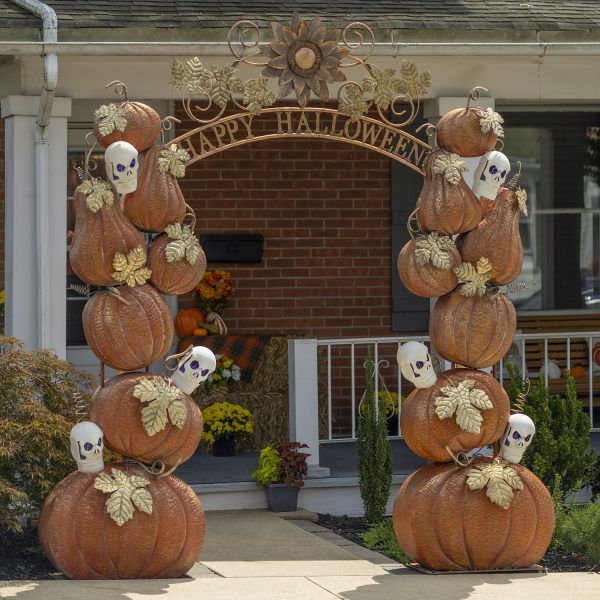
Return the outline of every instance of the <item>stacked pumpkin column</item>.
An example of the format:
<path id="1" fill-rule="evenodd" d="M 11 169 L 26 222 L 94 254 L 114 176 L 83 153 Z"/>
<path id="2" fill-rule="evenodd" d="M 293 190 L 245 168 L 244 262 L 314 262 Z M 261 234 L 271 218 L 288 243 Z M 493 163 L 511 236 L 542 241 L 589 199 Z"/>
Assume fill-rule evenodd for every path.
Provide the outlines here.
<path id="1" fill-rule="evenodd" d="M 97 388 L 91 402 L 88 421 L 77 424 L 71 434 L 71 450 L 79 468 L 49 492 L 40 515 L 39 536 L 47 556 L 64 575 L 76 579 L 166 578 L 184 575 L 198 558 L 204 538 L 204 511 L 194 491 L 170 472 L 193 455 L 202 435 L 202 414 L 189 394 L 214 368 L 209 357 L 204 363 L 191 349 L 182 357 L 172 378 L 148 374 L 148 366 L 165 355 L 174 340 L 171 315 L 161 293 L 180 294 L 190 291 L 202 277 L 207 263 L 193 230 L 193 220 L 186 224 L 186 205 L 176 178 L 184 174 L 187 153 L 176 146 L 153 145 L 161 132 L 160 116 L 151 108 L 141 103 L 128 101 L 102 106 L 95 112 L 95 135 L 104 148 L 108 182 L 88 176 L 74 192 L 76 223 L 70 255 L 72 269 L 85 283 L 102 287 L 88 300 L 82 316 L 87 343 L 101 362 L 120 372 Z M 107 466 L 103 462 L 103 444 L 123 459 Z M 147 246 L 143 232 L 158 234 Z"/>
<path id="2" fill-rule="evenodd" d="M 412 341 L 400 347 L 397 357 L 403 373 L 416 387 L 402 407 L 401 426 L 405 442 L 420 457 L 433 462 L 410 475 L 400 489 L 393 510 L 393 526 L 400 545 L 411 559 L 430 569 L 445 571 L 487 570 L 528 567 L 540 560 L 549 546 L 554 527 L 554 513 L 551 496 L 541 481 L 519 462 L 536 429 L 527 415 L 510 413 L 510 401 L 503 387 L 488 373 L 477 369 L 494 366 L 510 349 L 516 329 L 516 313 L 512 303 L 498 286 L 513 282 L 521 272 L 523 253 L 519 232 L 519 210 L 526 211 L 526 193 L 516 187 L 518 176 L 501 188 L 511 168 L 507 157 L 493 149 L 502 133 L 502 118 L 491 109 L 470 108 L 453 110 L 442 117 L 436 128 L 439 147 L 426 160 L 424 185 L 415 209 L 417 228 L 411 227 L 413 239 L 404 246 L 398 258 L 399 275 L 405 286 L 420 297 L 439 297 L 430 315 L 429 336 L 438 355 L 457 366 L 435 377 L 427 349 Z M 468 459 L 467 452 L 490 445 L 494 448 L 493 456 L 478 456 Z"/>

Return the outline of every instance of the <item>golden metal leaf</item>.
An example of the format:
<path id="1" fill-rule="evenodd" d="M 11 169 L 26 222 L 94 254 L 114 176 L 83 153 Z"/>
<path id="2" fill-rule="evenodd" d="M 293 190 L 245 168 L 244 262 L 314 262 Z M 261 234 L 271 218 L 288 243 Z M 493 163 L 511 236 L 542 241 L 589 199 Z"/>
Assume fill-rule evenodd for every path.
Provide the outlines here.
<path id="1" fill-rule="evenodd" d="M 141 245 L 129 251 L 127 256 L 119 252 L 115 253 L 112 264 L 114 271 L 112 274 L 113 279 L 120 283 L 125 283 L 131 287 L 138 285 L 143 285 L 151 275 L 151 270 L 145 266 L 147 260 L 146 249 Z"/>
<path id="2" fill-rule="evenodd" d="M 179 261 L 185 258 L 190 265 L 195 265 L 200 255 L 201 250 L 199 242 L 190 226 L 182 226 L 177 223 L 168 226 L 165 230 L 168 236 L 174 240 L 167 245 L 165 252 L 167 260 L 170 263 Z"/>
<path id="3" fill-rule="evenodd" d="M 461 294 L 466 297 L 472 297 L 476 295 L 484 296 L 486 289 L 486 283 L 491 277 L 491 264 L 487 258 L 481 256 L 475 268 L 471 263 L 464 262 L 454 269 L 458 281 L 464 284 L 461 289 Z"/>
<path id="4" fill-rule="evenodd" d="M 413 98 L 417 98 L 426 94 L 431 84 L 431 74 L 429 69 L 419 73 L 415 64 L 409 61 L 403 60 L 401 64 L 400 72 L 403 80 L 399 82 L 398 92 L 408 94 Z"/>
<path id="5" fill-rule="evenodd" d="M 447 419 L 456 413 L 456 422 L 459 427 L 465 431 L 476 434 L 480 433 L 483 418 L 480 412 L 494 407 L 492 403 L 484 391 L 474 387 L 475 383 L 473 380 L 465 379 L 456 386 L 447 386 L 440 389 L 444 396 L 438 396 L 434 402 L 436 415 L 441 419 Z"/>
<path id="6" fill-rule="evenodd" d="M 184 392 L 161 377 L 147 378 L 142 379 L 134 388 L 132 395 L 148 405 L 141 410 L 142 423 L 148 435 L 152 436 L 161 431 L 166 427 L 168 421 L 180 429 L 184 426 L 187 416 L 187 409 L 182 401 L 185 396 Z"/>
<path id="7" fill-rule="evenodd" d="M 461 175 L 467 168 L 466 164 L 459 155 L 452 153 L 440 153 L 435 159 L 433 163 L 433 173 L 440 174 L 444 173 L 445 179 L 450 183 L 454 185 L 458 184 L 461 179 Z"/>
<path id="8" fill-rule="evenodd" d="M 111 134 L 115 129 L 122 132 L 127 128 L 127 121 L 125 116 L 125 112 L 123 108 L 111 103 L 108 105 L 102 105 L 94 112 L 94 116 L 99 120 L 98 128 L 101 135 L 105 136 Z"/>
<path id="9" fill-rule="evenodd" d="M 186 163 L 191 159 L 190 154 L 184 149 L 179 147 L 175 144 L 171 144 L 168 148 L 161 150 L 158 162 L 158 168 L 161 173 L 165 173 L 169 172 L 174 176 L 178 178 L 185 176 Z"/>
<path id="10" fill-rule="evenodd" d="M 432 232 L 426 236 L 419 238 L 416 243 L 415 258 L 418 265 L 423 266 L 429 262 L 436 268 L 442 270 L 449 270 L 451 266 L 451 261 L 450 250 L 456 247 L 455 244 L 449 236 L 441 236 L 436 232 Z"/>
<path id="11" fill-rule="evenodd" d="M 350 117 L 350 121 L 354 122 L 359 120 L 369 110 L 369 103 L 367 98 L 365 98 L 363 90 L 357 85 L 348 84 L 345 89 L 345 94 L 341 97 L 339 105 L 339 111 L 344 114 Z"/>
<path id="12" fill-rule="evenodd" d="M 253 113 L 259 113 L 263 108 L 271 106 L 275 103 L 277 96 L 268 87 L 268 80 L 264 78 L 248 80 L 244 85 L 244 103 L 249 111 Z"/>
<path id="13" fill-rule="evenodd" d="M 491 131 L 499 137 L 501 138 L 505 135 L 501 124 L 504 122 L 500 114 L 488 107 L 485 110 L 483 115 L 479 120 L 482 133 L 488 133 Z"/>
<path id="14" fill-rule="evenodd" d="M 506 510 L 509 508 L 514 496 L 514 491 L 523 490 L 523 484 L 516 470 L 502 462 L 493 461 L 477 465 L 469 471 L 467 479 L 467 485 L 470 491 L 480 490 L 487 486 L 486 496 L 494 503 Z"/>
<path id="15" fill-rule="evenodd" d="M 527 193 L 525 189 L 519 188 L 516 192 L 517 202 L 518 200 L 519 209 L 524 216 L 528 216 L 527 197 Z"/>
<path id="16" fill-rule="evenodd" d="M 114 194 L 109 183 L 97 178 L 83 181 L 78 187 L 76 192 L 80 191 L 82 193 L 86 196 L 86 203 L 89 210 L 94 213 L 106 206 L 112 206 L 114 202 Z"/>

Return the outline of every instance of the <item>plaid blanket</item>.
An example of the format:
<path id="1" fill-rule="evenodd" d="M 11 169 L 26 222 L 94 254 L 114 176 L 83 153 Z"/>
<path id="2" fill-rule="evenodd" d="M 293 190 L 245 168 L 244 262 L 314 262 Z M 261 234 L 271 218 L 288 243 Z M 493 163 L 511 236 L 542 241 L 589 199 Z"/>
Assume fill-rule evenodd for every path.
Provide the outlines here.
<path id="1" fill-rule="evenodd" d="M 253 372 L 269 339 L 269 336 L 253 335 L 222 335 L 224 336 L 210 335 L 212 336 L 190 337 L 182 338 L 179 343 L 179 352 L 183 351 L 191 345 L 202 345 L 209 348 L 216 354 L 224 355 L 232 359 L 240 369 L 241 373 L 241 380 L 246 381 L 250 381 Z"/>

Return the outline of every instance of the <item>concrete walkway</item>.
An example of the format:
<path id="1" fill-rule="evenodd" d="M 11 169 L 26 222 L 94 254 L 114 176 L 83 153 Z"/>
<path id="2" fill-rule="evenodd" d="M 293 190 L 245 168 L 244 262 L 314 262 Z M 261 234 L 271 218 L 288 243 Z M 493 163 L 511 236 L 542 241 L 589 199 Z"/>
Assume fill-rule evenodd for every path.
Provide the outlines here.
<path id="1" fill-rule="evenodd" d="M 302 519 L 288 520 L 267 511 L 226 511 L 207 513 L 207 537 L 200 559 L 186 578 L 171 580 L 119 581 L 59 581 L 0 582 L 0 598 L 15 598 L 22 600 L 136 600 L 163 598 L 173 600 L 330 600 L 342 598 L 348 600 L 460 600 L 467 599 L 503 600 L 507 597 L 552 600 L 591 600 L 600 598 L 600 575 L 592 573 L 548 574 L 454 575 L 424 575 L 405 568 L 384 556 L 355 545 L 313 522 L 311 513 L 296 514 Z"/>

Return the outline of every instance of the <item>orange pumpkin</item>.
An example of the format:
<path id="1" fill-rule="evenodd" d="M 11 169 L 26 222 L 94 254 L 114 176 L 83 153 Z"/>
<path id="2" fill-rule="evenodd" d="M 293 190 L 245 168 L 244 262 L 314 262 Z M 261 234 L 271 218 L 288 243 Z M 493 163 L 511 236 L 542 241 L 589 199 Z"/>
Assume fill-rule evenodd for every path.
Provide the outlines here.
<path id="1" fill-rule="evenodd" d="M 502 285 L 510 283 L 516 279 L 521 273 L 523 261 L 523 248 L 519 231 L 520 210 L 518 201 L 515 192 L 507 188 L 501 188 L 492 206 L 488 215 L 476 228 L 462 236 L 458 243 L 463 261 L 475 263 L 482 256 L 486 256 L 492 264 L 491 276 L 490 281 Z"/>
<path id="2" fill-rule="evenodd" d="M 133 371 L 149 365 L 167 352 L 173 340 L 173 322 L 167 305 L 158 292 L 148 284 L 135 287 L 121 286 L 118 290 L 121 298 L 115 297 L 110 291 L 100 291 L 90 298 L 84 308 L 82 318 L 85 337 L 90 348 L 101 361 L 117 370 Z"/>
<path id="3" fill-rule="evenodd" d="M 149 405 L 135 396 L 135 387 L 144 380 L 153 381 L 156 377 L 140 373 L 131 373 L 116 376 L 107 381 L 104 386 L 97 389 L 92 398 L 89 411 L 91 421 L 95 423 L 102 429 L 106 446 L 121 455 L 128 456 L 147 463 L 158 461 L 169 467 L 185 462 L 193 455 L 200 441 L 203 429 L 203 419 L 199 408 L 191 398 L 182 392 L 181 403 L 185 410 L 185 419 L 181 429 L 174 424 L 169 413 L 165 413 L 165 424 L 163 429 L 150 436 L 142 422 L 143 410 Z"/>
<path id="4" fill-rule="evenodd" d="M 515 491 L 508 510 L 491 502 L 485 489 L 471 491 L 467 485 L 467 477 L 472 468 L 492 462 L 490 458 L 479 458 L 465 468 L 452 463 L 438 463 L 430 464 L 411 474 L 399 490 L 393 509 L 393 526 L 399 545 L 411 559 L 429 568 L 437 570 L 481 570 L 529 567 L 543 557 L 550 543 L 554 529 L 555 517 L 551 496 L 542 482 L 526 468 L 519 464 L 511 465 L 520 477 L 523 489 Z"/>
<path id="5" fill-rule="evenodd" d="M 424 184 L 416 205 L 417 217 L 424 232 L 438 232 L 445 235 L 452 235 L 468 231 L 476 227 L 482 217 L 482 206 L 478 199 L 465 182 L 461 174 L 457 183 L 451 183 L 447 178 L 448 172 L 436 172 L 437 159 L 446 160 L 449 155 L 444 151 L 435 151 L 430 154 L 425 165 L 425 177 Z"/>
<path id="6" fill-rule="evenodd" d="M 152 495 L 152 511 L 150 515 L 135 508 L 132 518 L 120 526 L 106 513 L 106 501 L 109 495 L 93 487 L 99 473 L 73 472 L 57 484 L 48 494 L 41 511 L 39 525 L 40 540 L 45 553 L 55 567 L 71 579 L 108 579 L 171 578 L 183 576 L 195 563 L 203 544 L 205 529 L 205 519 L 202 505 L 194 491 L 180 479 L 172 475 L 157 477 L 148 474 L 137 465 L 121 464 L 108 466 L 104 472 L 111 473 L 114 468 L 130 476 L 135 475 L 151 482 L 145 489 Z"/>
<path id="7" fill-rule="evenodd" d="M 147 150 L 160 135 L 161 127 L 161 122 L 160 117 L 154 109 L 147 105 L 140 102 L 125 100 L 127 101 L 117 104 L 117 108 L 121 111 L 127 124 L 122 132 L 115 128 L 110 133 L 103 135 L 100 131 L 100 126 L 104 118 L 97 115 L 94 121 L 94 132 L 96 137 L 101 145 L 106 148 L 113 143 L 117 141 L 124 141 L 130 143 L 140 152 Z"/>
<path id="8" fill-rule="evenodd" d="M 474 368 L 488 367 L 497 363 L 508 351 L 512 343 L 516 330 L 516 312 L 511 301 L 503 293 L 478 295 L 468 298 L 461 294 L 462 286 L 458 286 L 454 291 L 438 299 L 434 306 L 429 319 L 429 333 L 432 344 L 442 357 L 457 364 Z"/>
<path id="9" fill-rule="evenodd" d="M 473 157 L 480 156 L 494 149 L 497 141 L 497 136 L 491 128 L 486 134 L 482 129 L 481 120 L 489 114 L 488 110 L 477 107 L 454 109 L 442 116 L 436 126 L 437 140 L 440 147 L 464 157 Z"/>
<path id="10" fill-rule="evenodd" d="M 167 258 L 167 247 L 174 241 L 166 233 L 158 237 L 152 244 L 149 254 L 148 265 L 152 272 L 150 279 L 157 289 L 166 294 L 179 295 L 189 292 L 194 289 L 202 278 L 206 269 L 206 258 L 203 250 L 199 247 L 199 254 L 194 264 L 190 263 L 185 256 L 180 259 L 169 262 Z"/>
<path id="11" fill-rule="evenodd" d="M 197 328 L 193 330 L 193 335 L 199 337 L 207 336 L 209 332 L 208 331 L 207 329 L 203 328 Z"/>
<path id="12" fill-rule="evenodd" d="M 492 444 L 502 437 L 508 421 L 510 403 L 507 393 L 494 377 L 482 371 L 467 369 L 454 369 L 440 374 L 435 384 L 431 388 L 413 390 L 402 405 L 401 418 L 401 429 L 404 440 L 414 453 L 428 461 L 448 462 L 452 460 L 446 446 L 455 454 Z M 447 387 L 456 388 L 465 381 L 475 382 L 473 389 L 483 391 L 491 403 L 491 408 L 479 410 L 474 406 L 470 406 L 459 416 L 458 412 L 447 418 L 440 418 L 436 409 L 436 399 L 447 396 L 441 389 Z M 471 421 L 480 418 L 479 432 L 466 430 L 462 419 Z"/>
<path id="13" fill-rule="evenodd" d="M 161 232 L 170 224 L 181 223 L 185 217 L 186 209 L 185 201 L 176 178 L 168 172 L 160 173 L 158 162 L 164 146 L 154 145 L 142 155 L 138 177 L 137 188 L 134 192 L 124 195 L 124 209 L 127 216 L 137 227 L 144 231 Z"/>
<path id="14" fill-rule="evenodd" d="M 91 285 L 102 286 L 112 286 L 116 283 L 112 276 L 113 269 L 112 262 L 115 254 L 119 252 L 126 255 L 132 249 L 139 246 L 146 246 L 142 235 L 125 216 L 115 200 L 109 205 L 105 204 L 94 212 L 89 208 L 87 200 L 89 196 L 82 191 L 85 183 L 77 188 L 73 199 L 76 220 L 74 232 L 69 254 L 70 264 L 76 275 L 83 281 Z"/>
<path id="15" fill-rule="evenodd" d="M 192 308 L 184 309 L 178 312 L 175 318 L 175 331 L 179 337 L 185 337 L 194 335 L 194 330 L 198 327 L 199 323 L 203 323 L 205 320 L 205 315 L 199 308 Z"/>
<path id="16" fill-rule="evenodd" d="M 427 238 L 420 236 L 405 244 L 398 257 L 397 266 L 399 276 L 404 286 L 415 295 L 423 297 L 435 297 L 443 295 L 453 290 L 458 284 L 456 276 L 453 269 L 461 264 L 461 256 L 453 243 L 445 252 L 448 259 L 448 269 L 436 268 L 430 258 L 423 263 L 418 252 L 423 250 L 427 252 L 427 248 L 419 248 L 419 245 L 423 245 Z"/>

